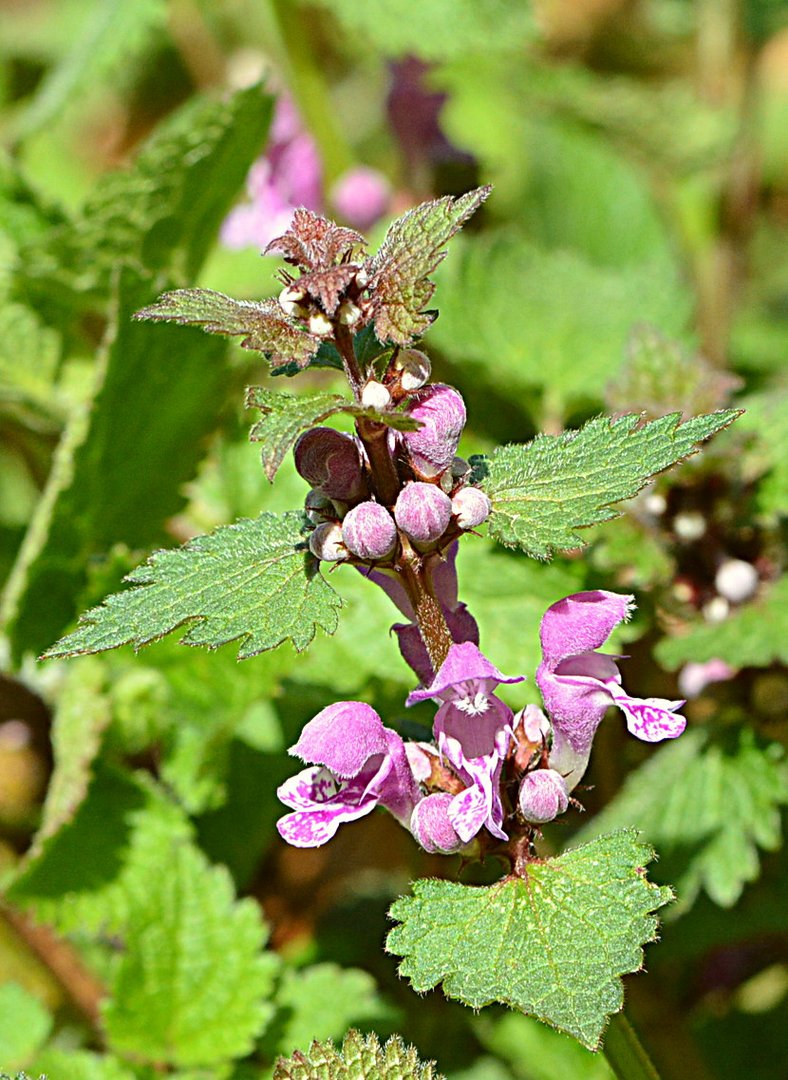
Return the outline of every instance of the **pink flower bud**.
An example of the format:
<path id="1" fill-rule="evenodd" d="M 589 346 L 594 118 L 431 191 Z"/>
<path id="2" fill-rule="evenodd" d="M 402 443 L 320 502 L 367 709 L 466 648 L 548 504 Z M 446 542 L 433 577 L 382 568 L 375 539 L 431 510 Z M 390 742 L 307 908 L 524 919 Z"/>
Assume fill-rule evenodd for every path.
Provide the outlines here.
<path id="1" fill-rule="evenodd" d="M 423 476 L 432 477 L 440 475 L 452 464 L 466 418 L 465 404 L 461 396 L 453 387 L 442 384 L 433 384 L 425 387 L 415 395 L 408 404 L 406 412 L 423 424 L 418 430 L 403 433 L 402 440 L 414 468 Z"/>
<path id="2" fill-rule="evenodd" d="M 463 846 L 463 842 L 458 835 L 448 816 L 448 810 L 454 797 L 445 791 L 425 796 L 414 808 L 410 821 L 410 830 L 420 846 L 430 853 L 454 853 Z"/>
<path id="3" fill-rule="evenodd" d="M 359 504 L 348 512 L 344 519 L 342 528 L 344 542 L 350 552 L 361 559 L 376 560 L 386 558 L 393 551 L 397 538 L 397 530 L 391 514 L 380 504 L 370 500 Z"/>
<path id="4" fill-rule="evenodd" d="M 472 487 L 465 487 L 456 493 L 452 499 L 452 511 L 461 529 L 471 529 L 475 528 L 484 522 L 490 514 L 492 506 L 488 496 L 478 488 Z"/>
<path id="5" fill-rule="evenodd" d="M 366 230 L 385 214 L 391 194 L 391 186 L 381 172 L 366 166 L 359 166 L 349 170 L 342 175 L 332 189 L 331 200 L 338 211 L 349 223 L 359 229 Z"/>
<path id="6" fill-rule="evenodd" d="M 362 461 L 358 446 L 353 437 L 326 427 L 317 427 L 303 434 L 294 445 L 294 456 L 297 471 L 306 481 L 331 498 L 347 502 L 355 502 L 366 496 L 368 491 L 362 465 Z"/>
<path id="7" fill-rule="evenodd" d="M 348 552 L 343 542 L 342 528 L 339 524 L 327 522 L 316 527 L 309 537 L 309 546 L 312 553 L 319 559 L 326 561 L 338 561 L 347 557 Z"/>
<path id="8" fill-rule="evenodd" d="M 522 780 L 518 798 L 520 810 L 526 821 L 538 824 L 549 822 L 567 809 L 569 800 L 565 781 L 559 773 L 551 769 L 540 769 L 527 774 Z"/>
<path id="9" fill-rule="evenodd" d="M 451 518 L 452 506 L 450 498 L 436 485 L 422 482 L 413 482 L 407 484 L 400 493 L 395 504 L 394 515 L 398 526 L 413 540 L 420 543 L 430 543 L 440 538 L 448 526 Z"/>

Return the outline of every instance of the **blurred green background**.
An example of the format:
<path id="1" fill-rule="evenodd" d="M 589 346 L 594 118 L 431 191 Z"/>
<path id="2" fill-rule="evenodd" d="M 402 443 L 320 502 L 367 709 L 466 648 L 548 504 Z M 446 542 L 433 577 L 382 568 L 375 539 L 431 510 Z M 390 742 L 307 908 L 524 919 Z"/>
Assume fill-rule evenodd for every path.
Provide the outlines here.
<path id="1" fill-rule="evenodd" d="M 691 415 L 736 403 L 747 412 L 701 454 L 649 487 L 615 522 L 587 531 L 588 547 L 543 565 L 469 537 L 459 558 L 461 593 L 481 625 L 482 646 L 502 670 L 529 676 L 507 698 L 516 706 L 535 699 L 539 616 L 550 602 L 581 588 L 635 591 L 639 614 L 615 647 L 629 655 L 624 680 L 633 694 L 688 697 L 689 733 L 674 745 L 644 748 L 610 720 L 599 730 L 580 814 L 545 830 L 545 853 L 619 824 L 638 825 L 661 855 L 651 875 L 677 888 L 659 943 L 647 949 L 647 973 L 627 978 L 627 1010 L 665 1078 L 782 1078 L 788 1005 L 785 863 L 780 854 L 788 696 L 788 597 L 783 573 L 788 481 L 788 7 L 780 0 L 328 0 L 0 0 L 0 872 L 0 1070 L 46 1071 L 52 1080 L 125 1080 L 166 1072 L 192 1077 L 269 1077 L 274 1056 L 356 1026 L 386 1035 L 396 1030 L 455 1080 L 610 1077 L 608 1064 L 534 1021 L 495 1007 L 476 1016 L 436 994 L 416 998 L 382 950 L 387 907 L 415 875 L 456 876 L 456 860 L 421 857 L 407 835 L 381 814 L 349 827 L 324 851 L 288 851 L 275 834 L 275 787 L 293 768 L 284 752 L 308 717 L 340 695 L 369 701 L 401 731 L 410 677 L 387 630 L 394 616 L 388 602 L 343 568 L 330 580 L 349 602 L 338 633 L 297 656 L 288 647 L 237 665 L 234 646 L 206 654 L 166 641 L 143 652 L 36 665 L 35 658 L 154 548 L 173 545 L 237 517 L 300 506 L 306 489 L 288 462 L 272 488 L 263 475 L 241 403 L 245 383 L 306 390 L 338 385 L 331 370 L 272 380 L 256 356 L 194 330 L 132 324 L 129 315 L 168 286 L 198 284 L 247 299 L 275 294 L 277 260 L 260 252 L 299 202 L 368 230 L 374 246 L 393 216 L 422 200 L 491 182 L 496 190 L 436 273 L 439 319 L 424 340 L 436 377 L 461 388 L 470 412 L 462 454 L 575 427 L 601 412 Z M 271 929 L 269 1006 L 245 1036 L 223 1043 L 221 997 L 192 1030 L 189 1019 L 159 1048 L 151 992 L 124 997 L 150 912 L 141 902 L 166 870 L 168 836 L 187 842 L 195 888 L 208 863 L 228 868 L 227 921 L 247 896 Z M 95 1016 L 103 992 L 125 1018 Z M 199 1030 L 217 1052 L 189 1057 Z M 221 982 L 221 953 L 202 979 Z M 197 919 L 192 948 L 211 933 Z M 242 957 L 227 975 L 246 978 Z"/>

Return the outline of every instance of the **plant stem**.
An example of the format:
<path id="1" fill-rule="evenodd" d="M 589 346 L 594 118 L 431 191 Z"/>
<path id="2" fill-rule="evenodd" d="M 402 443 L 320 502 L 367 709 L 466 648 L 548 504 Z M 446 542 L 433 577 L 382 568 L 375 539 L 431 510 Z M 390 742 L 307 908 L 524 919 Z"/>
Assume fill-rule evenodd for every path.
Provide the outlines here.
<path id="1" fill-rule="evenodd" d="M 364 379 L 356 358 L 352 334 L 348 327 L 336 322 L 334 333 L 335 344 L 342 358 L 345 372 L 356 399 L 359 399 Z"/>
<path id="2" fill-rule="evenodd" d="M 428 653 L 433 670 L 435 674 L 443 664 L 453 643 L 441 606 L 434 594 L 428 576 L 423 567 L 405 559 L 403 563 L 403 581 L 416 614 L 418 627 Z"/>
<path id="3" fill-rule="evenodd" d="M 603 1049 L 604 1055 L 616 1076 L 621 1080 L 660 1080 L 659 1073 L 640 1042 L 636 1033 L 622 1011 L 612 1017 L 606 1033 Z"/>

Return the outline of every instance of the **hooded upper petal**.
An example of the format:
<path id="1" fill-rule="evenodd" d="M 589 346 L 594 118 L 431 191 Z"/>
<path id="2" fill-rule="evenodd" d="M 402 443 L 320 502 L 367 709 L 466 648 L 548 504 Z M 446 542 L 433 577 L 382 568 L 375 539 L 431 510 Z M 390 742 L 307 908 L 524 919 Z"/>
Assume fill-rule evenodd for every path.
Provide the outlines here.
<path id="1" fill-rule="evenodd" d="M 634 600 L 632 596 L 597 590 L 572 594 L 554 604 L 543 615 L 540 630 L 540 636 L 544 661 L 548 666 L 553 667 L 568 657 L 597 649 L 605 642 L 617 625 L 628 618 L 632 611 Z"/>
<path id="2" fill-rule="evenodd" d="M 288 752 L 302 759 L 305 763 L 325 766 L 338 777 L 347 779 L 358 775 L 371 756 L 379 754 L 385 754 L 389 748 L 386 729 L 376 711 L 366 703 L 355 701 L 341 701 L 324 708 L 303 729 L 298 741 Z"/>
<path id="3" fill-rule="evenodd" d="M 523 682 L 523 676 L 509 677 L 500 672 L 481 652 L 477 646 L 471 642 L 452 645 L 444 662 L 429 686 L 421 690 L 416 690 L 409 695 L 406 704 L 410 705 L 433 698 L 449 701 L 462 701 L 473 697 L 478 693 L 488 696 L 498 684 Z"/>

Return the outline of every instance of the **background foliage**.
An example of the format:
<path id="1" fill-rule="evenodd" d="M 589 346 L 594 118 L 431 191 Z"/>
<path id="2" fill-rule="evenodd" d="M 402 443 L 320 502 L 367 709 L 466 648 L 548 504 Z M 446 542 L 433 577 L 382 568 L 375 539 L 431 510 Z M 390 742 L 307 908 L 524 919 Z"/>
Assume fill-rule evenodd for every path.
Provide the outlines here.
<path id="1" fill-rule="evenodd" d="M 326 210 L 336 212 L 334 184 L 352 164 L 374 165 L 391 183 L 388 217 L 419 201 L 492 181 L 495 191 L 436 273 L 439 318 L 425 339 L 437 375 L 462 389 L 471 419 L 460 451 L 489 457 L 492 483 L 507 481 L 505 443 L 548 433 L 535 447 L 549 491 L 550 443 L 604 411 L 658 416 L 745 407 L 746 414 L 707 449 L 627 502 L 623 518 L 580 530 L 587 547 L 542 562 L 471 537 L 458 558 L 462 595 L 480 623 L 483 647 L 503 671 L 532 673 L 538 662 L 538 619 L 546 606 L 572 590 L 601 587 L 636 592 L 640 611 L 619 642 L 634 693 L 688 697 L 689 732 L 676 743 L 647 750 L 611 723 L 599 731 L 583 798 L 588 814 L 545 829 L 545 854 L 633 825 L 660 855 L 651 877 L 678 890 L 643 975 L 626 978 L 627 1009 L 665 1078 L 779 1077 L 788 1004 L 785 863 L 780 854 L 788 693 L 784 559 L 788 323 L 788 14 L 781 0 L 462 0 L 210 4 L 201 0 L 0 0 L 0 565 L 2 632 L 0 710 L 0 1069 L 63 1080 L 146 1080 L 163 1070 L 184 1078 L 254 1080 L 275 1075 L 305 1077 L 320 1061 L 338 1077 L 360 1059 L 381 1075 L 483 1080 L 610 1077 L 606 1061 L 535 1021 L 499 1007 L 475 1015 L 436 992 L 417 998 L 382 949 L 388 909 L 413 877 L 456 878 L 455 861 L 420 855 L 405 833 L 381 814 L 347 828 L 325 851 L 287 851 L 274 832 L 277 784 L 293 770 L 285 752 L 308 717 L 340 695 L 368 700 L 395 726 L 412 679 L 387 631 L 393 608 L 347 569 L 330 578 L 346 605 L 334 636 L 335 600 L 313 583 L 315 638 L 237 664 L 238 641 L 208 654 L 168 638 L 142 652 L 33 662 L 150 554 L 247 517 L 236 538 L 243 551 L 261 514 L 298 508 L 305 491 L 286 456 L 271 487 L 247 431 L 258 416 L 243 411 L 243 385 L 282 390 L 253 354 L 189 328 L 135 324 L 128 316 L 167 289 L 200 285 L 253 301 L 276 293 L 276 262 L 253 244 L 231 252 L 216 237 L 267 141 L 274 100 L 287 87 L 321 155 Z M 553 527 L 562 547 L 599 507 L 581 489 Z M 185 586 L 172 551 L 141 572 L 174 601 Z M 342 1040 L 350 1027 L 413 1042 L 423 1063 L 399 1045 L 350 1036 L 341 1051 L 309 1050 L 312 1039 Z M 691 662 L 725 660 L 734 676 L 690 693 Z M 287 391 L 342 389 L 327 357 Z M 257 634 L 288 637 L 286 604 L 261 611 Z M 752 568 L 750 591 L 734 596 L 720 571 L 733 559 Z M 490 530 L 527 548 L 518 504 Z M 594 424 L 574 444 L 599 454 L 613 436 Z M 117 640 L 134 641 L 133 613 L 118 611 Z M 532 679 L 512 690 L 513 704 L 537 699 Z M 437 970 L 416 975 L 421 990 L 443 977 Z M 625 475 L 612 498 L 631 494 Z"/>

